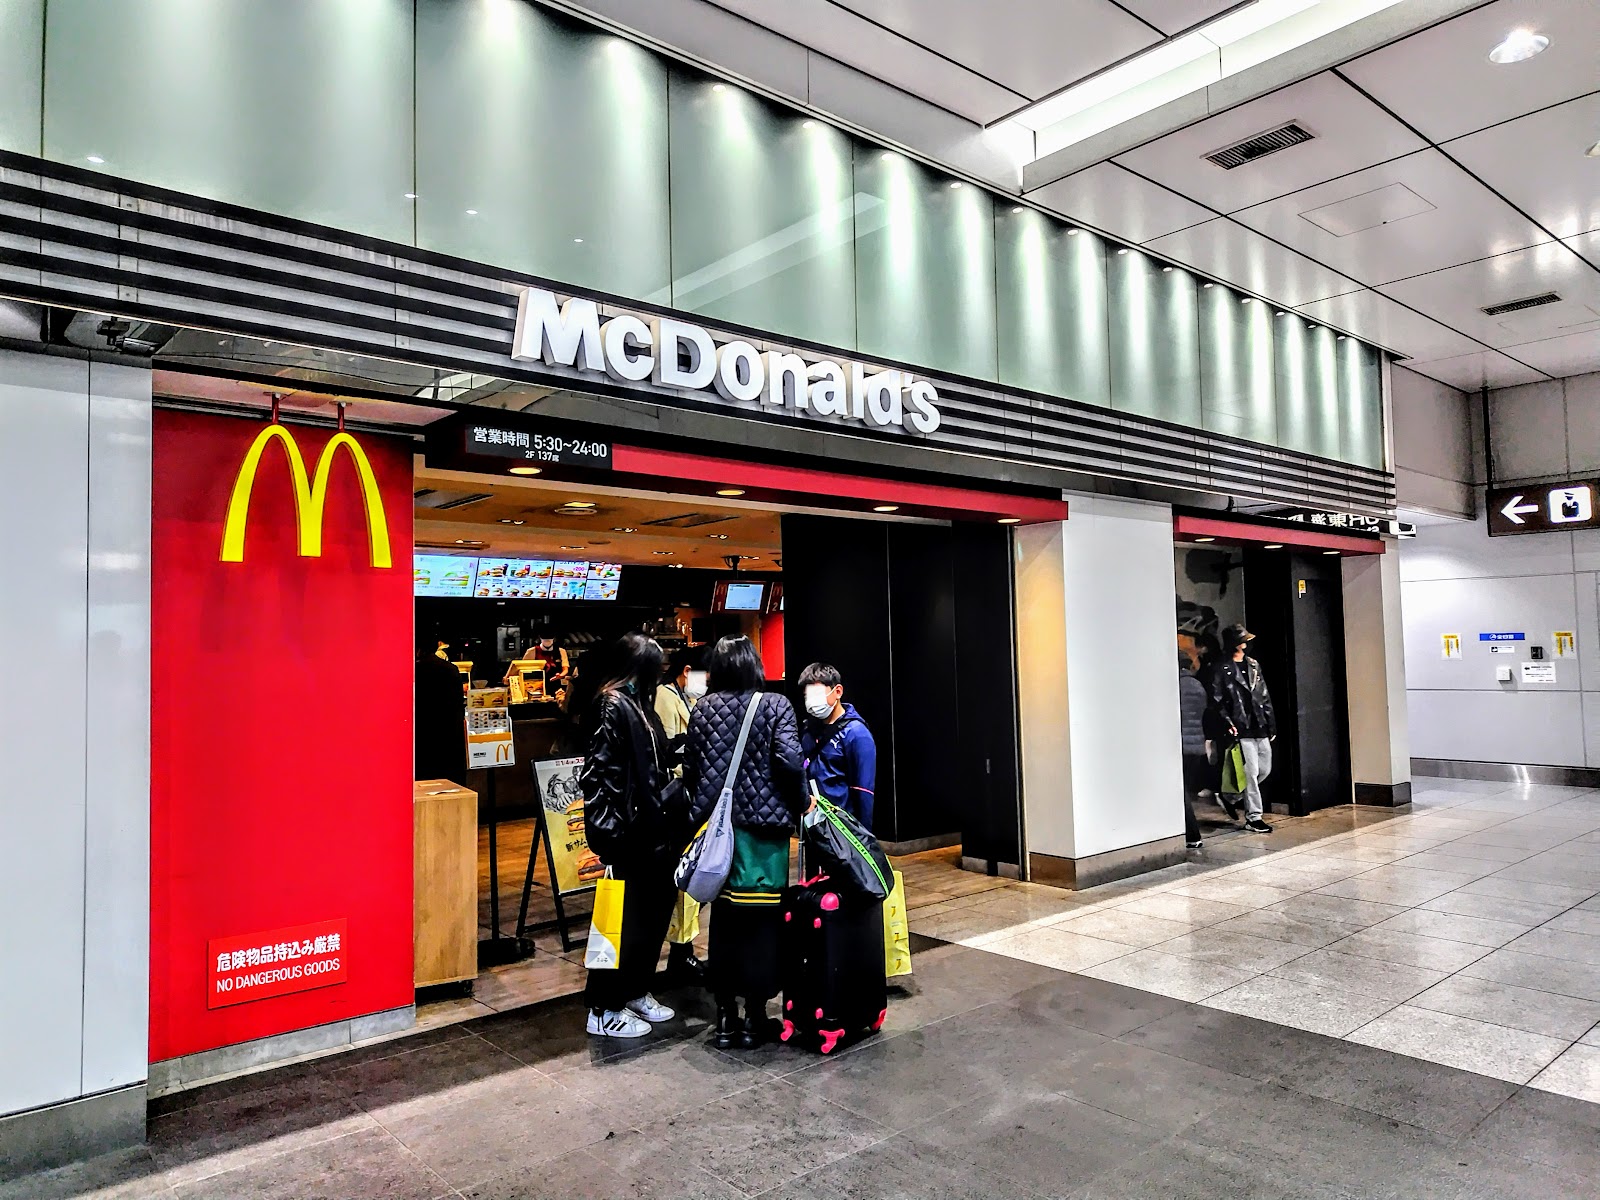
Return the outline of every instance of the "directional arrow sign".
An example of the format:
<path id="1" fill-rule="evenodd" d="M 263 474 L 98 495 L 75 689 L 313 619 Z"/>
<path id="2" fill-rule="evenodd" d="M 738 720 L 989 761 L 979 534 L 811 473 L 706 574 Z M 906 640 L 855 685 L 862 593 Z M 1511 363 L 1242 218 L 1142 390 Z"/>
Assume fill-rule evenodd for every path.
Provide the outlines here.
<path id="1" fill-rule="evenodd" d="M 1535 513 L 1541 511 L 1541 506 L 1537 504 L 1523 504 L 1524 497 L 1521 493 L 1513 496 L 1501 511 L 1510 521 L 1517 525 L 1526 524 L 1521 514 L 1528 513 Z"/>

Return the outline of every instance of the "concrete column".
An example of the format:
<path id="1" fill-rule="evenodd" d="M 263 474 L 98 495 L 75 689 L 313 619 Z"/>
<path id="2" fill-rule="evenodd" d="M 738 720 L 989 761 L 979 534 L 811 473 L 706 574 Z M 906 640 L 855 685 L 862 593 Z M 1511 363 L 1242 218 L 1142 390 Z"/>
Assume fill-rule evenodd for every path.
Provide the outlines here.
<path id="1" fill-rule="evenodd" d="M 1071 496 L 1069 521 L 1023 527 L 1016 534 L 1017 619 L 1023 796 L 1029 871 L 1034 880 L 1080 889 L 1181 861 L 1185 855 L 1174 600 L 1175 589 L 1171 510 L 1168 506 L 1092 495 Z"/>
<path id="2" fill-rule="evenodd" d="M 1390 543 L 1382 555 L 1350 556 L 1343 560 L 1343 598 L 1353 800 L 1357 804 L 1396 806 L 1411 802 L 1411 778 L 1398 543 Z"/>

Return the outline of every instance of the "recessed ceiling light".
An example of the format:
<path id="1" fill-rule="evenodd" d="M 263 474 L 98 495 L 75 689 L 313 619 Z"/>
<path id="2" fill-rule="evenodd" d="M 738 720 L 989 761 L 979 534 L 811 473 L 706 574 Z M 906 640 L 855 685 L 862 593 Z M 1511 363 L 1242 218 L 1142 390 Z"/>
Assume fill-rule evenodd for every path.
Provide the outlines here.
<path id="1" fill-rule="evenodd" d="M 1275 550 L 1284 548 L 1282 544 L 1272 543 L 1274 544 L 1266 544 L 1261 548 L 1268 550 Z"/>
<path id="2" fill-rule="evenodd" d="M 1337 340 L 1342 341 L 1347 340 L 1346 335 L 1338 335 Z"/>
<path id="3" fill-rule="evenodd" d="M 1253 298 L 1251 297 L 1242 297 L 1240 302 L 1243 304 L 1248 304 L 1252 302 Z"/>
<path id="4" fill-rule="evenodd" d="M 672 556 L 676 552 L 669 550 L 658 550 L 651 552 L 655 555 L 660 556 Z"/>
<path id="5" fill-rule="evenodd" d="M 1021 214 L 1024 210 L 1023 206 L 1015 206 L 1010 210 L 1014 214 Z"/>
<path id="6" fill-rule="evenodd" d="M 1076 236 L 1079 232 L 1079 230 L 1075 228 L 1070 228 L 1066 231 L 1068 236 Z"/>
<path id="7" fill-rule="evenodd" d="M 756 561 L 760 556 L 752 555 L 739 555 L 738 558 L 742 561 Z"/>
<path id="8" fill-rule="evenodd" d="M 478 215 L 478 210 L 474 209 L 465 209 L 465 214 L 469 216 L 474 216 Z"/>
<path id="9" fill-rule="evenodd" d="M 1170 273 L 1175 269 L 1170 266 L 1164 266 L 1163 269 L 1163 273 Z"/>
<path id="10" fill-rule="evenodd" d="M 561 550 L 566 551 L 578 551 L 584 549 L 584 545 L 564 545 L 560 547 Z"/>
<path id="11" fill-rule="evenodd" d="M 1202 285 L 1204 289 L 1211 289 L 1215 286 L 1212 282 L 1207 282 Z"/>
<path id="12" fill-rule="evenodd" d="M 728 540 L 731 535 L 723 533 L 712 533 L 707 535 L 709 539 L 718 540 Z"/>
<path id="13" fill-rule="evenodd" d="M 97 165 L 102 165 L 105 161 L 103 157 L 96 155 L 87 155 L 86 159 L 89 163 Z"/>
<path id="14" fill-rule="evenodd" d="M 1020 523 L 1020 518 L 1010 517 L 1003 517 L 999 519 L 998 523 L 1008 525 Z"/>
<path id="15" fill-rule="evenodd" d="M 1118 255 L 1125 255 L 1129 252 L 1127 248 L 1120 248 L 1116 251 Z"/>
<path id="16" fill-rule="evenodd" d="M 959 189 L 962 185 L 960 181 L 953 181 L 948 185 L 952 189 Z"/>
<path id="17" fill-rule="evenodd" d="M 1283 310 L 1280 310 L 1275 314 L 1280 317 L 1283 317 L 1288 315 L 1287 311 Z"/>
<path id="18" fill-rule="evenodd" d="M 724 488 L 716 490 L 716 495 L 723 497 L 738 497 L 745 495 L 745 489 L 739 488 Z"/>
<path id="19" fill-rule="evenodd" d="M 667 567 L 677 569 L 683 569 L 684 564 L 678 563 L 673 563 L 671 564 L 666 564 Z M 687 605 L 683 606 L 687 608 Z"/>
<path id="20" fill-rule="evenodd" d="M 410 200 L 414 200 L 418 198 L 417 194 L 409 192 L 404 194 L 404 198 Z"/>
<path id="21" fill-rule="evenodd" d="M 574 238 L 573 240 L 575 244 L 582 244 L 585 239 L 579 238 Z"/>
<path id="22" fill-rule="evenodd" d="M 1491 62 L 1502 65 L 1525 61 L 1543 52 L 1550 45 L 1550 38 L 1522 28 L 1511 32 L 1491 50 L 1488 57 Z"/>
<path id="23" fill-rule="evenodd" d="M 874 506 L 873 512 L 882 513 L 890 513 L 898 511 L 899 506 L 892 504 Z"/>
<path id="24" fill-rule="evenodd" d="M 630 533 L 637 532 L 636 527 L 613 527 L 612 532 Z"/>
<path id="25" fill-rule="evenodd" d="M 525 524 L 525 520 L 521 519 L 502 518 L 499 523 L 520 526 Z"/>
<path id="26" fill-rule="evenodd" d="M 561 507 L 580 509 L 592 509 L 597 507 L 596 502 L 575 500 L 565 502 Z"/>
<path id="27" fill-rule="evenodd" d="M 509 473 L 516 475 L 521 475 L 530 476 L 542 473 L 542 468 L 531 466 L 518 466 L 509 468 Z"/>
<path id="28" fill-rule="evenodd" d="M 1322 553 L 1325 555 L 1339 555 L 1342 553 L 1337 550 L 1326 550 Z"/>
<path id="29" fill-rule="evenodd" d="M 468 539 L 456 539 L 455 544 L 460 545 L 465 545 L 470 544 Z"/>
<path id="30" fill-rule="evenodd" d="M 1196 537 L 1194 540 L 1198 543 L 1208 543 L 1215 542 L 1216 538 L 1213 536 L 1205 536 L 1201 537 Z"/>

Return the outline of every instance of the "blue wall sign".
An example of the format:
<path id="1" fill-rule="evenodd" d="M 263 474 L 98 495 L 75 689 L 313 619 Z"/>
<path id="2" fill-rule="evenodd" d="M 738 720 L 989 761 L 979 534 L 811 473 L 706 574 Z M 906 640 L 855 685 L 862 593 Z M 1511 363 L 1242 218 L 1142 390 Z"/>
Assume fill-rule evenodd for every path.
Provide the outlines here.
<path id="1" fill-rule="evenodd" d="M 1480 632 L 1478 636 L 1481 642 L 1519 642 L 1525 640 L 1525 632 Z"/>

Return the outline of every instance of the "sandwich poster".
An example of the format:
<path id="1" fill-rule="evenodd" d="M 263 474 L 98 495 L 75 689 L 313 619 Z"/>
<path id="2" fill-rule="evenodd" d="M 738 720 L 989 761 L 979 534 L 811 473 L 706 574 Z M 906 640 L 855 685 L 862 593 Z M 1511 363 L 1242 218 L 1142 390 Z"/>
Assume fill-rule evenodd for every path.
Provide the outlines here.
<path id="1" fill-rule="evenodd" d="M 584 818 L 584 801 L 578 778 L 585 759 L 579 757 L 535 761 L 534 767 L 553 866 L 555 889 L 562 894 L 588 890 L 604 875 L 604 865 L 588 848 Z"/>

